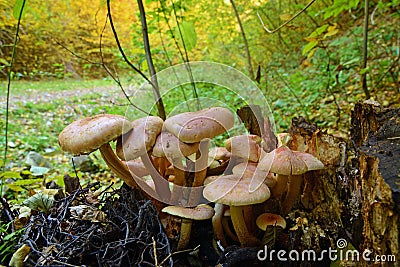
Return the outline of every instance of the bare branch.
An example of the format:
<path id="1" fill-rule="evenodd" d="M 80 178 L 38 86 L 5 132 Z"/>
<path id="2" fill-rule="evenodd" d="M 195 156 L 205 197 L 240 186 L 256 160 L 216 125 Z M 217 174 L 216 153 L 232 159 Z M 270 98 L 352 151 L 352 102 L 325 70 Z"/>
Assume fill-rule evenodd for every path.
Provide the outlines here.
<path id="1" fill-rule="evenodd" d="M 277 28 L 273 30 L 269 30 L 265 25 L 263 21 L 258 12 L 257 11 L 257 15 L 265 31 L 271 34 L 272 34 L 278 31 L 285 26 L 291 22 L 296 18 L 302 13 L 308 9 L 316 0 L 311 0 L 303 9 L 298 12 L 291 18 L 282 24 Z"/>

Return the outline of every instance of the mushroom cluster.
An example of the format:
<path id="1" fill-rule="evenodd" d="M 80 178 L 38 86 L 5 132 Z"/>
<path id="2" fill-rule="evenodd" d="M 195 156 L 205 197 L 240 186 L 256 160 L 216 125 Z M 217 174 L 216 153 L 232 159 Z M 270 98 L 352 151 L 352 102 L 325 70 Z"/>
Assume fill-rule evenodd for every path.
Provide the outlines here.
<path id="1" fill-rule="evenodd" d="M 66 127 L 59 135 L 59 142 L 61 149 L 75 155 L 88 154 L 98 149 L 109 168 L 130 187 L 142 190 L 156 205 L 161 214 L 174 216 L 182 221 L 177 249 L 184 249 L 189 243 L 192 220 L 204 220 L 211 219 L 216 240 L 224 247 L 237 242 L 242 246 L 262 246 L 266 228 L 264 221 L 275 217 L 266 213 L 269 199 L 276 199 L 280 204 L 280 210 L 274 212 L 285 216 L 292 208 L 301 192 L 302 176 L 305 172 L 323 168 L 323 164 L 316 158 L 309 154 L 290 150 L 282 140 L 276 149 L 270 152 L 264 150 L 266 140 L 259 136 L 251 134 L 233 136 L 225 140 L 225 147 L 210 147 L 210 140 L 216 136 L 225 133 L 234 126 L 235 117 L 230 110 L 222 107 L 213 107 L 198 111 L 182 113 L 168 118 L 164 121 L 160 117 L 148 116 L 131 121 L 122 116 L 108 114 L 98 115 L 75 121 Z M 285 228 L 284 219 L 281 217 L 271 224 Z M 116 141 L 115 152 L 109 143 Z M 255 210 L 256 205 L 265 208 Z M 210 201 L 209 205 L 203 204 Z"/>

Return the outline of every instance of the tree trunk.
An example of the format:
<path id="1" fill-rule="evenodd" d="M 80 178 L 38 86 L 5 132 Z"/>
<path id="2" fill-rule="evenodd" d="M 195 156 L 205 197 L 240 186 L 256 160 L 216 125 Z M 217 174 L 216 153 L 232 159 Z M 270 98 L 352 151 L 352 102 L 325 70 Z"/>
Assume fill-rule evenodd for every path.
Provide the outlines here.
<path id="1" fill-rule="evenodd" d="M 352 113 L 351 124 L 351 139 L 347 140 L 325 133 L 312 124 L 307 123 L 303 118 L 294 118 L 290 130 L 292 139 L 288 146 L 295 150 L 304 151 L 312 154 L 321 160 L 325 165 L 325 170 L 307 173 L 304 178 L 303 193 L 297 206 L 298 210 L 294 209 L 288 216 L 298 223 L 292 230 L 294 239 L 291 246 L 300 251 L 313 248 L 317 253 L 325 249 L 331 248 L 358 249 L 361 263 L 356 264 L 365 266 L 373 262 L 362 261 L 363 252 L 369 250 L 372 254 L 363 254 L 372 260 L 377 255 L 395 255 L 397 262 L 383 263 L 384 266 L 396 266 L 400 260 L 399 247 L 400 173 L 400 109 L 384 109 L 378 103 L 368 100 L 363 103 L 357 103 Z M 343 263 L 346 257 L 345 252 L 342 258 L 338 252 L 338 258 Z M 341 238 L 345 240 L 346 245 L 338 244 Z"/>

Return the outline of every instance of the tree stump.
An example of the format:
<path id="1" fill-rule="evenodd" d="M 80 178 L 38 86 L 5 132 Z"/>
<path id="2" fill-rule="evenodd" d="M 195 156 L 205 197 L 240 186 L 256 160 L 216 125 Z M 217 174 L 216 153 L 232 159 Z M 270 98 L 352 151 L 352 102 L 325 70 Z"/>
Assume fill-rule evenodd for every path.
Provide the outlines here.
<path id="1" fill-rule="evenodd" d="M 371 249 L 376 255 L 385 255 L 394 254 L 399 261 L 399 221 L 400 199 L 400 109 L 386 109 L 381 107 L 378 102 L 366 101 L 363 103 L 358 103 L 352 113 L 351 130 L 351 138 L 358 153 L 359 171 L 360 169 L 359 182 L 361 186 L 362 198 L 362 207 L 361 212 L 364 224 L 362 230 L 362 235 L 363 239 L 360 249 Z"/>
<path id="2" fill-rule="evenodd" d="M 364 261 L 362 253 L 367 250 L 372 253 L 363 254 L 372 260 L 382 255 L 390 256 L 389 261 L 394 261 L 393 255 L 398 262 L 382 263 L 382 266 L 397 266 L 400 260 L 399 247 L 400 173 L 400 109 L 384 109 L 377 102 L 367 101 L 363 103 L 357 103 L 352 113 L 351 124 L 351 136 L 349 140 L 330 135 L 307 122 L 302 118 L 294 118 L 289 131 L 293 139 L 287 144 L 291 149 L 308 152 L 320 159 L 325 165 L 325 170 L 312 172 L 305 175 L 302 195 L 296 209 L 288 215 L 296 222 L 294 236 L 301 236 L 300 241 L 294 242 L 297 250 L 314 249 L 317 253 L 329 248 L 357 249 L 360 254 L 357 266 L 369 266 L 373 261 Z M 339 245 L 339 239 L 347 241 L 346 246 Z M 307 223 L 303 225 L 298 221 Z"/>

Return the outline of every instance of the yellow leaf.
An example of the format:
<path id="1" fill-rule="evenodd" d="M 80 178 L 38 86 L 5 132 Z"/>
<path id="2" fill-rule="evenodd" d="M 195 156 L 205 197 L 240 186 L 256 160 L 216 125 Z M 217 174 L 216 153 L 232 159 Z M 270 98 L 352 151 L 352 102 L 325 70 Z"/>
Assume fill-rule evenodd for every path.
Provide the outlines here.
<path id="1" fill-rule="evenodd" d="M 292 15 L 290 14 L 282 14 L 281 13 L 280 18 L 282 21 L 287 21 L 291 19 L 292 17 Z"/>
<path id="2" fill-rule="evenodd" d="M 327 37 L 332 36 L 338 33 L 340 31 L 336 28 L 337 26 L 336 22 L 333 26 L 329 26 L 327 29 L 327 33 L 325 33 L 324 38 L 325 39 Z"/>
<path id="3" fill-rule="evenodd" d="M 311 42 L 318 41 L 318 37 L 312 37 L 308 36 L 310 37 L 305 37 L 304 40 L 308 41 L 306 42 Z"/>
<path id="4" fill-rule="evenodd" d="M 14 253 L 10 261 L 9 266 L 14 267 L 23 267 L 24 265 L 24 261 L 25 257 L 29 254 L 30 250 L 30 248 L 28 245 L 24 244 Z"/>

